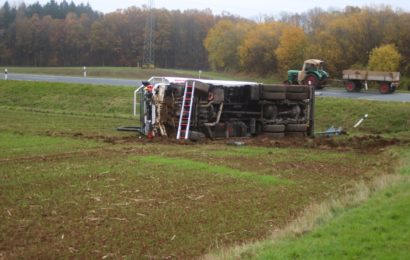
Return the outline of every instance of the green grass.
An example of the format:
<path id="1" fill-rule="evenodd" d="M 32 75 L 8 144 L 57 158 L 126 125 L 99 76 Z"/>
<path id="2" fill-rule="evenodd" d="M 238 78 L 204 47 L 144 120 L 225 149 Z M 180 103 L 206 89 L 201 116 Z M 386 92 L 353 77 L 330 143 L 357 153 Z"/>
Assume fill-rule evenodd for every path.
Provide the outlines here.
<path id="1" fill-rule="evenodd" d="M 214 165 L 197 161 L 185 159 L 168 157 L 150 156 L 146 156 L 144 157 L 138 158 L 138 161 L 144 163 L 144 166 L 150 167 L 148 166 L 153 163 L 153 164 L 157 165 L 169 168 L 167 169 L 194 171 L 197 173 L 206 173 L 226 175 L 237 178 L 242 178 L 251 180 L 262 184 L 269 185 L 274 185 L 280 183 L 284 183 L 286 182 L 274 176 L 264 175 L 260 175 L 254 172 L 242 171 L 228 167 L 219 165 Z"/>
<path id="2" fill-rule="evenodd" d="M 102 146 L 102 144 L 92 140 L 88 140 L 86 141 L 60 137 L 60 138 L 45 136 L 41 136 L 25 134 L 0 133 L 0 158 L 5 157 L 27 156 L 32 155 L 43 155 L 53 153 L 59 153 L 67 151 L 77 151 L 79 150 L 93 148 Z"/>
<path id="3" fill-rule="evenodd" d="M 357 134 L 357 133 L 378 134 L 406 134 L 408 135 L 410 127 L 410 103 L 382 102 L 359 100 L 355 100 L 331 98 L 319 98 L 316 100 L 315 115 L 316 131 L 325 131 L 329 126 L 342 127 L 350 133 Z M 364 114 L 368 114 L 368 119 L 365 120 L 361 126 L 355 129 L 353 126 Z"/>
<path id="4" fill-rule="evenodd" d="M 0 104 L 4 107 L 22 107 L 26 108 L 73 112 L 78 112 L 97 113 L 115 115 L 130 116 L 132 113 L 132 101 L 134 89 L 129 87 L 96 86 L 90 85 L 77 85 L 62 83 L 39 82 L 17 81 L 0 81 Z"/>
<path id="5" fill-rule="evenodd" d="M 310 233 L 299 238 L 287 238 L 271 243 L 267 241 L 260 247 L 251 249 L 242 253 L 242 258 L 247 259 L 376 259 L 408 259 L 410 235 L 410 177 L 410 149 L 401 149 L 403 163 L 399 173 L 407 177 L 376 193 L 365 203 L 355 208 L 350 208 L 340 212 L 329 222 L 321 225 Z"/>

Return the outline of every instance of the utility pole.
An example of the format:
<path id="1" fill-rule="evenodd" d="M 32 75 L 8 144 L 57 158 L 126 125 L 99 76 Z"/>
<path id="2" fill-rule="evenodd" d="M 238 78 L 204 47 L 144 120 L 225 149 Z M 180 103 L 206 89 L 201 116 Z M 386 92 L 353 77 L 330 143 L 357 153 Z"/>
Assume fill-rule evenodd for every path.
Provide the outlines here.
<path id="1" fill-rule="evenodd" d="M 154 62 L 155 62 L 154 38 L 154 29 L 155 19 L 153 11 L 155 5 L 154 0 L 148 0 L 147 12 L 148 12 L 145 29 L 144 36 L 144 40 L 143 61 L 143 65 L 142 63 L 143 68 L 154 68 L 155 66 Z"/>

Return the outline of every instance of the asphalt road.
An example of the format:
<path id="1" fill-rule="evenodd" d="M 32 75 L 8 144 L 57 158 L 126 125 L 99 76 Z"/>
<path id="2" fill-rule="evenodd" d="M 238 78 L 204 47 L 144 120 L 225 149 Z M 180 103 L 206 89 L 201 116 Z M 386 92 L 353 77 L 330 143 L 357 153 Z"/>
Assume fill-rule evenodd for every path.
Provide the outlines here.
<path id="1" fill-rule="evenodd" d="M 130 86 L 135 87 L 141 85 L 141 80 L 121 79 L 108 78 L 86 77 L 61 76 L 49 75 L 29 74 L 25 74 L 9 73 L 7 78 L 10 80 L 33 81 L 59 82 L 69 83 L 90 84 L 103 85 L 126 86 Z M 4 79 L 4 77 L 1 78 Z"/>
<path id="2" fill-rule="evenodd" d="M 8 75 L 8 79 L 12 80 L 35 81 L 60 82 L 70 83 L 93 84 L 103 85 L 126 86 L 136 87 L 141 85 L 141 80 L 121 79 L 108 78 L 84 77 L 58 76 L 48 75 L 26 74 L 18 74 L 12 73 Z M 410 93 L 398 93 L 382 95 L 377 92 L 373 90 L 365 91 L 358 93 L 349 93 L 342 89 L 337 89 L 325 88 L 325 89 L 316 91 L 316 96 L 357 99 L 369 100 L 384 101 L 410 102 Z M 3 76 L 1 80 L 4 80 Z"/>

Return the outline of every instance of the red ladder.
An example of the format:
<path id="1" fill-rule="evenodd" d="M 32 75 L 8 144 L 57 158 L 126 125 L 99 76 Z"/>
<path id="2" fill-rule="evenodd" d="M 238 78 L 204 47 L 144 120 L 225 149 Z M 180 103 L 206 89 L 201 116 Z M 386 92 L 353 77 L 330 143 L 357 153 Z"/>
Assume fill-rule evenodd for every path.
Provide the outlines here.
<path id="1" fill-rule="evenodd" d="M 189 135 L 189 131 L 193 104 L 195 87 L 195 81 L 190 83 L 192 83 L 192 85 L 187 81 L 185 85 L 184 93 L 181 107 L 181 111 L 179 121 L 177 134 L 176 139 L 188 139 Z"/>

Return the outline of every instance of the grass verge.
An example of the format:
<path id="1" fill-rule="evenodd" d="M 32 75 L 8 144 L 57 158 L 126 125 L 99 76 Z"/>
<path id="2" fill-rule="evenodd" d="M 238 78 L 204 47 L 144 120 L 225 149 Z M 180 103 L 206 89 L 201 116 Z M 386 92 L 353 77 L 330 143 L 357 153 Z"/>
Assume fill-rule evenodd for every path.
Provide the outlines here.
<path id="1" fill-rule="evenodd" d="M 389 258 L 405 259 L 408 255 L 408 242 L 410 238 L 410 199 L 410 147 L 398 150 L 401 155 L 400 167 L 395 175 L 384 175 L 376 178 L 368 184 L 358 183 L 354 189 L 346 195 L 320 204 L 314 204 L 308 207 L 302 216 L 285 228 L 273 232 L 271 239 L 230 249 L 215 255 L 207 255 L 205 259 L 309 259 L 372 258 L 382 259 Z"/>

